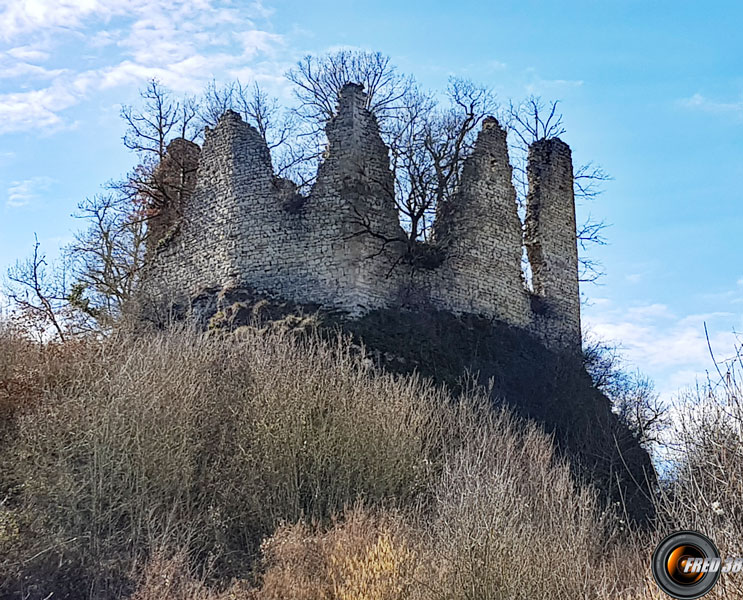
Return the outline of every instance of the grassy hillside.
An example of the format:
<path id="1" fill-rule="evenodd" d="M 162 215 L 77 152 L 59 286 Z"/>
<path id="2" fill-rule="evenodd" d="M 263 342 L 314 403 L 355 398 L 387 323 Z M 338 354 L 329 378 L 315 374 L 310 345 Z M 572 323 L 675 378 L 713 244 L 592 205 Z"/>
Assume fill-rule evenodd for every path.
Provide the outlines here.
<path id="1" fill-rule="evenodd" d="M 348 319 L 343 314 L 268 300 L 244 288 L 224 293 L 204 312 L 217 314 L 210 321 L 211 328 L 230 331 L 248 325 L 271 327 L 308 328 L 327 338 L 342 333 L 350 335 L 354 343 L 364 346 L 374 364 L 389 372 L 422 375 L 458 395 L 473 385 L 484 389 L 492 407 L 506 407 L 517 415 L 538 423 L 545 432 L 552 435 L 559 453 L 568 458 L 573 474 L 582 481 L 592 483 L 600 492 L 604 501 L 620 501 L 629 518 L 642 523 L 653 518 L 652 490 L 656 486 L 654 469 L 646 452 L 612 412 L 609 400 L 595 388 L 583 365 L 581 356 L 553 353 L 542 342 L 524 331 L 499 322 L 472 315 L 457 316 L 441 311 L 375 310 L 358 319 Z"/>
<path id="2" fill-rule="evenodd" d="M 605 505 L 596 487 L 576 481 L 566 458 L 556 453 L 550 435 L 505 409 L 494 409 L 487 391 L 470 384 L 449 391 L 420 375 L 392 373 L 349 337 L 275 322 L 264 327 L 242 327 L 233 333 L 172 330 L 144 336 L 122 332 L 106 339 L 38 346 L 7 329 L 0 330 L 0 403 L 2 414 L 0 489 L 0 598 L 132 598 L 140 600 L 304 599 L 659 598 L 647 568 L 656 533 L 633 530 L 615 505 Z"/>

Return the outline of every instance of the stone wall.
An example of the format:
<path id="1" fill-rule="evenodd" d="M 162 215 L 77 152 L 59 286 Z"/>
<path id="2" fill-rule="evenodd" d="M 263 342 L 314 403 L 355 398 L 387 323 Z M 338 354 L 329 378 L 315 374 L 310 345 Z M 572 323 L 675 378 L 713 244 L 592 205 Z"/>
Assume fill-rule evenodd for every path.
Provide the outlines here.
<path id="1" fill-rule="evenodd" d="M 534 328 L 546 337 L 563 345 L 573 344 L 581 338 L 579 283 L 572 159 L 569 146 L 558 139 L 539 140 L 530 147 L 527 171 L 529 189 L 525 222 L 524 241 L 532 271 L 532 281 L 537 300 L 534 304 Z"/>
<path id="2" fill-rule="evenodd" d="M 182 222 L 183 212 L 187 207 L 196 184 L 196 179 L 201 149 L 197 144 L 178 137 L 169 144 L 166 154 L 153 173 L 153 181 L 147 202 L 147 210 L 149 214 L 148 226 L 147 251 L 151 256 L 161 241 L 176 233 L 172 228 Z"/>
<path id="3" fill-rule="evenodd" d="M 206 131 L 194 187 L 176 211 L 164 212 L 157 231 L 167 231 L 151 249 L 141 293 L 152 304 L 175 303 L 185 307 L 202 292 L 245 287 L 298 303 L 319 305 L 359 315 L 375 309 L 394 307 L 411 310 L 437 309 L 481 315 L 532 331 L 554 347 L 576 347 L 581 343 L 571 159 L 569 148 L 557 139 L 536 143 L 529 153 L 530 190 L 525 241 L 522 236 L 504 130 L 495 119 L 486 118 L 472 154 L 465 160 L 459 192 L 438 213 L 433 233 L 440 261 L 423 267 L 408 259 L 408 244 L 398 219 L 388 153 L 374 116 L 364 107 L 366 98 L 361 85 L 347 84 L 340 93 L 337 113 L 327 126 L 328 149 L 309 197 L 298 196 L 294 183 L 274 176 L 269 150 L 258 132 L 229 110 L 214 129 Z M 524 241 L 533 267 L 535 294 L 526 290 L 520 265 Z M 182 141 L 172 153 L 185 150 Z"/>
<path id="4" fill-rule="evenodd" d="M 472 154 L 464 161 L 461 188 L 458 194 L 439 211 L 434 227 L 434 238 L 441 247 L 445 258 L 440 267 L 428 277 L 433 281 L 431 299 L 436 307 L 453 311 L 487 315 L 524 328 L 531 323 L 531 313 L 521 267 L 522 247 L 522 228 L 517 209 L 516 193 L 512 181 L 512 170 L 509 160 L 505 131 L 493 117 L 484 121 Z"/>

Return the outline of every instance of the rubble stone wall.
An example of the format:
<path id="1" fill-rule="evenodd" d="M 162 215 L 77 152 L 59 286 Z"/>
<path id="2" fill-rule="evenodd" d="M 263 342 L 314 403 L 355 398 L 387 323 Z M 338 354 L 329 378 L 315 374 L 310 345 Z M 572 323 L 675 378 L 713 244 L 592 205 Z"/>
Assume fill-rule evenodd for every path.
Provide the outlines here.
<path id="1" fill-rule="evenodd" d="M 143 297 L 184 305 L 204 291 L 245 287 L 301 304 L 319 305 L 358 315 L 378 308 L 435 309 L 482 315 L 537 333 L 549 346 L 577 348 L 580 343 L 580 307 L 571 156 L 569 146 L 558 140 L 539 141 L 530 148 L 528 174 L 530 187 L 525 228 L 519 219 L 504 129 L 492 118 L 486 118 L 471 155 L 465 160 L 459 192 L 437 213 L 433 241 L 441 260 L 422 267 L 409 259 L 409 244 L 398 219 L 388 150 L 381 137 L 376 119 L 365 107 L 365 95 L 360 85 L 347 84 L 340 93 L 337 114 L 327 125 L 328 148 L 310 195 L 300 197 L 293 182 L 274 176 L 269 150 L 258 132 L 233 112 L 228 110 L 213 130 L 207 129 L 200 155 L 179 140 L 169 148 L 175 164 L 198 162 L 198 170 L 177 211 L 164 212 L 157 225 L 159 240 L 150 246 L 148 266 L 142 280 Z M 532 265 L 534 292 L 526 290 L 521 265 L 524 244 Z M 176 161 L 178 152 L 188 152 L 188 160 Z"/>

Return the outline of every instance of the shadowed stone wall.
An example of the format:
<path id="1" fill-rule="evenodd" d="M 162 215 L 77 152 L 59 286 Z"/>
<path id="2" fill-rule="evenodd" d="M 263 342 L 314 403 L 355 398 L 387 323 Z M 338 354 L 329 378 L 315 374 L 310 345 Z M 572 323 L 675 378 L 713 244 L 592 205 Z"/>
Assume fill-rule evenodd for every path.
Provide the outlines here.
<path id="1" fill-rule="evenodd" d="M 434 231 L 436 243 L 441 245 L 444 257 L 441 267 L 432 275 L 431 298 L 434 304 L 443 309 L 487 315 L 524 328 L 531 323 L 531 314 L 521 266 L 522 249 L 522 229 L 517 209 L 516 193 L 512 183 L 512 170 L 509 160 L 505 131 L 493 117 L 484 121 L 472 154 L 466 160 L 463 167 L 461 190 L 437 215 Z"/>

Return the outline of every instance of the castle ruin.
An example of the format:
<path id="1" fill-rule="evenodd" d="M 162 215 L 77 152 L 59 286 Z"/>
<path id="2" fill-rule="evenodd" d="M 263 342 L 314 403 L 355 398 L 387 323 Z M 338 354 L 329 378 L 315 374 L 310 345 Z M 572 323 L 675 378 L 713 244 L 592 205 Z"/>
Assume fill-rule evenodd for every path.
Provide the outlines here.
<path id="1" fill-rule="evenodd" d="M 181 190 L 177 205 L 160 210 L 149 226 L 152 237 L 143 288 L 148 298 L 189 307 L 197 296 L 222 290 L 247 288 L 295 303 L 337 309 L 356 317 L 377 309 L 436 310 L 480 315 L 526 330 L 554 349 L 579 349 L 581 338 L 573 174 L 570 148 L 558 139 L 541 140 L 530 146 L 528 160 L 528 192 L 525 224 L 520 222 L 504 130 L 494 118 L 485 119 L 471 155 L 464 162 L 460 186 L 454 198 L 437 209 L 430 261 L 410 260 L 410 246 L 398 218 L 388 149 L 383 141 L 375 118 L 365 107 L 365 93 L 360 85 L 347 84 L 340 93 L 337 112 L 325 128 L 329 146 L 309 196 L 298 195 L 295 184 L 274 175 L 269 149 L 259 133 L 232 111 L 227 111 L 214 129 L 207 128 L 203 148 L 184 140 L 174 140 L 161 167 L 161 185 Z M 531 265 L 533 290 L 527 289 L 521 265 L 524 247 Z M 168 180 L 168 172 L 180 173 L 178 182 Z M 169 161 L 178 161 L 181 168 L 168 170 Z"/>

